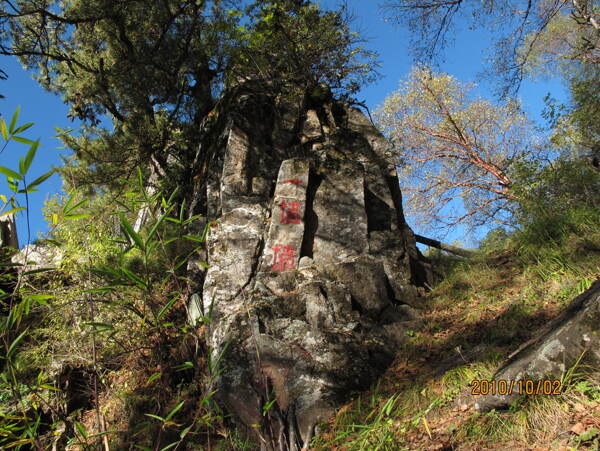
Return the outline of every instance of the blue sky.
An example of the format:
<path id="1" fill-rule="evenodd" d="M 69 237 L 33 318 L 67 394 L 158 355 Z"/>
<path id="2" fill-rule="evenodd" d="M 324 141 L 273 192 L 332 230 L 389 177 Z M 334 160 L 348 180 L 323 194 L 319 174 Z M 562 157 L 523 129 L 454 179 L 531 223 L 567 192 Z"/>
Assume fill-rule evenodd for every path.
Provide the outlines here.
<path id="1" fill-rule="evenodd" d="M 33 178 L 42 175 L 49 167 L 61 164 L 59 154 L 67 155 L 68 150 L 56 148 L 62 144 L 54 137 L 54 127 L 75 128 L 79 125 L 66 118 L 67 108 L 58 96 L 46 92 L 23 70 L 16 59 L 0 56 L 0 66 L 9 76 L 8 80 L 0 82 L 0 93 L 7 97 L 0 101 L 0 114 L 9 121 L 17 106 L 21 105 L 20 123 L 35 122 L 34 126 L 25 132 L 24 136 L 31 139 L 41 138 L 41 144 L 30 172 Z M 354 28 L 369 39 L 365 46 L 380 53 L 382 79 L 364 88 L 357 96 L 373 110 L 382 103 L 385 97 L 399 86 L 399 82 L 409 73 L 412 63 L 409 49 L 410 41 L 408 31 L 385 21 L 375 2 L 362 0 L 349 0 L 348 4 L 355 16 Z M 456 34 L 454 43 L 446 50 L 444 63 L 439 68 L 465 82 L 477 82 L 477 75 L 481 72 L 486 56 L 485 52 L 491 45 L 491 35 L 486 32 L 469 30 L 464 29 Z M 543 97 L 550 91 L 559 101 L 566 98 L 565 89 L 558 80 L 547 80 L 536 83 L 525 81 L 519 94 L 525 110 L 536 120 L 542 121 Z M 42 185 L 40 192 L 32 194 L 30 201 L 30 215 L 33 240 L 40 234 L 49 230 L 42 216 L 43 203 L 46 198 L 61 190 L 61 180 L 55 175 Z M 27 151 L 26 146 L 13 142 L 0 156 L 0 165 L 12 168 L 18 167 L 18 158 Z M 18 217 L 18 228 L 21 247 L 26 243 L 26 224 L 23 216 Z M 480 84 L 478 92 L 482 96 L 491 97 L 495 87 L 489 82 Z M 463 236 L 461 230 L 456 230 L 445 238 L 449 241 L 458 240 L 468 244 L 469 240 Z M 3 178 L 0 178 L 0 193 L 8 194 L 8 189 Z M 336 5 L 338 0 L 323 0 L 320 5 L 327 7 Z"/>

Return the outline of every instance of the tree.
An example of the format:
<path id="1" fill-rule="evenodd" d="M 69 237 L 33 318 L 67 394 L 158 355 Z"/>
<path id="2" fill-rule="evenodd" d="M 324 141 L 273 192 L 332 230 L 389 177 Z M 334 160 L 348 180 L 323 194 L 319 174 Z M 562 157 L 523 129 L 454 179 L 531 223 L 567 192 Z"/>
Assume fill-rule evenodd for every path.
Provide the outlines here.
<path id="1" fill-rule="evenodd" d="M 374 60 L 359 47 L 360 38 L 350 31 L 343 11 L 322 11 L 310 2 L 283 0 L 257 1 L 245 7 L 242 0 L 216 1 L 178 0 L 132 0 L 125 3 L 114 0 L 75 0 L 67 2 L 29 0 L 16 3 L 7 1 L 0 15 L 2 33 L 1 54 L 18 56 L 46 89 L 61 95 L 70 108 L 70 115 L 84 121 L 85 127 L 79 137 L 62 133 L 64 141 L 75 151 L 66 178 L 76 184 L 101 184 L 114 188 L 120 178 L 129 178 L 136 167 L 140 165 L 156 179 L 181 185 L 183 194 L 197 192 L 195 188 L 186 188 L 186 182 L 203 183 L 202 171 L 209 156 L 209 134 L 204 126 L 224 92 L 243 79 L 253 78 L 264 91 L 275 92 L 291 85 L 303 90 L 316 83 L 327 82 L 341 95 L 350 95 L 370 78 Z M 173 162 L 180 169 L 173 173 Z M 107 116 L 112 124 L 102 122 Z"/>
<path id="2" fill-rule="evenodd" d="M 515 198 L 511 190 L 513 183 L 512 171 L 518 161 L 542 157 L 544 148 L 534 141 L 534 128 L 520 109 L 519 104 L 513 100 L 498 104 L 474 96 L 472 92 L 475 86 L 461 83 L 450 75 L 435 72 L 424 66 L 415 67 L 399 90 L 388 96 L 375 115 L 385 134 L 391 138 L 397 152 L 400 173 L 409 213 L 415 216 L 422 225 L 433 227 L 463 223 L 473 227 L 488 225 L 492 221 L 506 223 L 510 217 Z M 456 213 L 456 200 L 462 200 L 464 212 Z"/>
<path id="3" fill-rule="evenodd" d="M 548 57 L 554 52 L 553 58 L 565 58 L 597 63 L 600 55 L 600 12 L 594 0 L 535 1 L 527 0 L 509 0 L 478 2 L 459 0 L 390 0 L 383 4 L 389 19 L 401 23 L 406 23 L 415 34 L 412 44 L 418 59 L 430 60 L 444 48 L 458 16 L 473 29 L 492 29 L 497 37 L 492 56 L 492 72 L 501 77 L 504 94 L 517 90 L 528 69 L 529 61 L 545 52 Z"/>

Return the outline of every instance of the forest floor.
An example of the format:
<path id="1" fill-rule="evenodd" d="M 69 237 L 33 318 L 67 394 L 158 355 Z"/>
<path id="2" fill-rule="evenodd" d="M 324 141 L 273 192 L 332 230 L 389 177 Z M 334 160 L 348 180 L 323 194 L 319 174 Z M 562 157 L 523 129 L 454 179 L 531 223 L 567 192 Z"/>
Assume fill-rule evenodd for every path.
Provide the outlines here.
<path id="1" fill-rule="evenodd" d="M 562 376 L 560 394 L 523 397 L 507 410 L 479 413 L 472 408 L 476 398 L 471 392 L 479 380 L 490 380 L 498 366 L 523 343 L 533 337 L 538 329 L 560 313 L 574 297 L 586 290 L 600 275 L 600 252 L 579 238 L 565 246 L 527 263 L 506 251 L 469 260 L 440 259 L 441 280 L 423 300 L 422 310 L 423 324 L 420 330 L 408 331 L 406 344 L 393 365 L 375 387 L 340 409 L 320 430 L 313 442 L 314 449 L 363 450 L 549 450 L 598 449 L 600 438 L 600 376 L 583 365 L 577 365 Z"/>

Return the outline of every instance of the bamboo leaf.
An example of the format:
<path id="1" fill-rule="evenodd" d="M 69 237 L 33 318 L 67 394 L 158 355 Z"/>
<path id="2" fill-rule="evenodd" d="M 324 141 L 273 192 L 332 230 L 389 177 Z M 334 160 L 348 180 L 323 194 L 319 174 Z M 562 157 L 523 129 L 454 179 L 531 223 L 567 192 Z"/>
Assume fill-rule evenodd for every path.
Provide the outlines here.
<path id="1" fill-rule="evenodd" d="M 22 176 L 16 172 L 10 169 L 3 166 L 0 166 L 0 172 L 8 177 L 18 180 L 22 180 Z"/>
<path id="2" fill-rule="evenodd" d="M 18 106 L 15 111 L 13 115 L 10 123 L 9 130 L 10 134 L 13 134 L 15 130 L 16 125 L 20 112 L 20 106 Z"/>
<path id="3" fill-rule="evenodd" d="M 23 275 L 28 275 L 37 274 L 39 273 L 51 271 L 56 269 L 57 268 L 49 267 L 43 267 L 45 268 L 40 268 L 24 272 Z"/>
<path id="4" fill-rule="evenodd" d="M 23 167 L 20 174 L 25 175 L 29 169 L 39 147 L 40 143 L 39 139 L 35 141 L 35 142 L 30 148 L 24 160 Z"/>
<path id="5" fill-rule="evenodd" d="M 175 302 L 179 299 L 179 295 L 177 295 L 171 299 L 159 312 L 157 316 L 157 321 L 161 321 L 163 317 L 171 308 Z"/>
<path id="6" fill-rule="evenodd" d="M 145 245 L 138 233 L 136 233 L 131 225 L 126 219 L 123 214 L 119 215 L 121 222 L 121 224 L 125 233 L 130 237 L 140 250 L 145 250 Z"/>
<path id="7" fill-rule="evenodd" d="M 76 421 L 75 420 L 75 425 L 77 430 L 84 439 L 87 439 L 87 433 L 83 425 L 80 423 Z"/>
<path id="8" fill-rule="evenodd" d="M 65 219 L 74 220 L 86 218 L 90 216 L 90 214 L 68 214 L 64 216 Z"/>
<path id="9" fill-rule="evenodd" d="M 55 173 L 54 169 L 51 170 L 36 179 L 32 182 L 28 184 L 27 189 L 31 189 L 36 187 L 42 183 Z"/>
<path id="10" fill-rule="evenodd" d="M 183 238 L 187 239 L 191 241 L 202 243 L 203 241 L 204 240 L 200 237 L 197 237 L 189 235 L 183 235 Z"/>
<path id="11" fill-rule="evenodd" d="M 32 122 L 30 123 L 28 123 L 21 126 L 14 131 L 15 136 L 16 135 L 25 131 L 35 124 Z"/>
<path id="12" fill-rule="evenodd" d="M 71 199 L 69 199 L 69 201 L 66 206 L 65 204 L 64 210 L 63 208 L 64 213 L 68 214 L 72 211 L 88 202 L 87 201 L 89 200 L 86 198 L 77 203 L 71 207 L 69 206 L 70 204 Z"/>
<path id="13" fill-rule="evenodd" d="M 12 136 L 12 138 L 13 140 L 26 145 L 30 145 L 30 146 L 35 144 L 35 142 L 31 140 L 22 137 L 16 136 Z"/>
<path id="14" fill-rule="evenodd" d="M 146 240 L 145 246 L 149 246 L 148 245 L 153 236 L 157 233 L 158 229 L 167 217 L 169 213 L 170 213 L 174 206 L 173 204 L 171 207 L 170 207 L 164 212 L 150 231 Z"/>
<path id="15" fill-rule="evenodd" d="M 182 364 L 178 365 L 177 365 L 173 368 L 177 371 L 176 372 L 184 371 L 193 368 L 193 363 L 189 361 L 187 361 Z"/>
<path id="16" fill-rule="evenodd" d="M 28 330 L 27 329 L 21 333 L 11 344 L 7 353 L 6 358 L 9 359 L 13 356 L 16 351 L 19 344 L 22 341 L 26 334 Z"/>
<path id="17" fill-rule="evenodd" d="M 141 288 L 143 289 L 147 289 L 148 288 L 146 283 L 138 276 L 126 268 L 121 268 L 121 270 L 126 277 L 132 281 Z"/>
<path id="18" fill-rule="evenodd" d="M 145 416 L 147 416 L 151 418 L 156 419 L 162 422 L 163 422 L 166 420 L 161 417 L 157 415 L 149 414 L 145 414 Z"/>
<path id="19" fill-rule="evenodd" d="M 18 185 L 12 177 L 8 177 L 7 180 L 9 187 L 12 191 L 16 193 L 18 190 Z"/>
<path id="20" fill-rule="evenodd" d="M 8 140 L 9 137 L 8 134 L 6 123 L 4 120 L 5 119 L 0 119 L 0 126 L 2 137 L 4 140 Z"/>
<path id="21" fill-rule="evenodd" d="M 182 407 L 184 405 L 185 401 L 181 401 L 167 416 L 165 419 L 165 421 L 169 421 Z"/>
<path id="22" fill-rule="evenodd" d="M 22 210 L 25 210 L 25 207 L 18 207 L 7 211 L 0 213 L 0 217 L 10 215 Z"/>
<path id="23" fill-rule="evenodd" d="M 147 384 L 149 384 L 151 383 L 162 376 L 162 373 L 160 372 L 156 372 L 158 373 L 155 373 L 148 378 Z"/>
<path id="24" fill-rule="evenodd" d="M 45 302 L 49 299 L 53 299 L 54 297 L 53 295 L 47 294 L 32 294 L 25 296 L 30 300 L 38 303 L 45 306 L 49 306 L 48 302 Z"/>

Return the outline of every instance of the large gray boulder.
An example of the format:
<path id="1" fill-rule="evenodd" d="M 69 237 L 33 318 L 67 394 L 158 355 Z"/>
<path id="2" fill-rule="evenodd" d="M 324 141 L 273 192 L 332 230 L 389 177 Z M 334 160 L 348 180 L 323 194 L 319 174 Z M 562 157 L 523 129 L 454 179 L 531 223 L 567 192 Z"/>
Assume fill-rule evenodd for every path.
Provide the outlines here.
<path id="1" fill-rule="evenodd" d="M 498 369 L 493 377 L 495 381 L 506 380 L 509 388 L 512 384 L 513 390 L 510 394 L 508 389 L 502 389 L 503 393 L 477 397 L 475 408 L 481 411 L 505 408 L 523 394 L 543 394 L 556 388 L 561 389 L 549 382 L 544 385 L 543 381 L 552 381 L 561 380 L 564 374 L 579 361 L 600 368 L 600 280 L 597 280 L 587 291 L 576 297 L 567 309 L 557 318 L 541 330 L 536 337 L 523 345 Z M 533 381 L 527 385 L 527 381 Z"/>
<path id="2" fill-rule="evenodd" d="M 307 446 L 317 424 L 329 416 L 356 391 L 367 388 L 382 374 L 401 350 L 407 330 L 418 328 L 419 293 L 429 277 L 416 247 L 414 235 L 404 220 L 398 181 L 386 140 L 360 111 L 345 104 L 331 101 L 309 107 L 306 99 L 284 100 L 248 92 L 239 94 L 229 106 L 221 141 L 224 152 L 216 153 L 205 195 L 209 220 L 214 219 L 207 241 L 208 270 L 200 276 L 204 284 L 192 300 L 194 309 L 211 318 L 207 332 L 215 374 L 214 384 L 219 402 L 233 415 L 236 422 L 256 438 L 264 449 L 300 449 Z"/>

